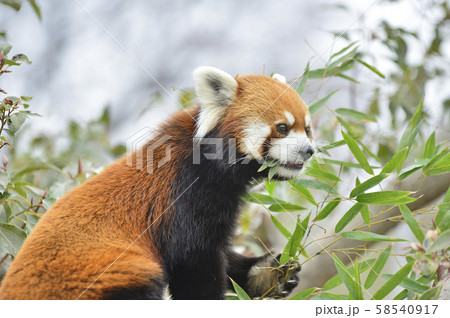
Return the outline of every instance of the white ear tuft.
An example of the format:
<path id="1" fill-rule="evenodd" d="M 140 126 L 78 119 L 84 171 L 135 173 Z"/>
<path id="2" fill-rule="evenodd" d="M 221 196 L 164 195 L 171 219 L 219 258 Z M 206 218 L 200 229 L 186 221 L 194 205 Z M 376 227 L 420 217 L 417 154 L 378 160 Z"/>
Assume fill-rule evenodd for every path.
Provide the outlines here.
<path id="1" fill-rule="evenodd" d="M 195 86 L 196 94 L 201 106 L 201 111 L 199 116 L 199 120 L 197 124 L 197 130 L 196 137 L 203 137 L 216 126 L 223 114 L 224 108 L 234 100 L 238 84 L 236 80 L 229 74 L 219 69 L 213 67 L 203 66 L 194 70 L 193 75 Z"/>
<path id="2" fill-rule="evenodd" d="M 277 74 L 274 74 L 272 78 L 279 81 L 280 82 L 284 84 L 286 84 L 286 80 L 285 76 L 281 75 L 276 73 Z"/>

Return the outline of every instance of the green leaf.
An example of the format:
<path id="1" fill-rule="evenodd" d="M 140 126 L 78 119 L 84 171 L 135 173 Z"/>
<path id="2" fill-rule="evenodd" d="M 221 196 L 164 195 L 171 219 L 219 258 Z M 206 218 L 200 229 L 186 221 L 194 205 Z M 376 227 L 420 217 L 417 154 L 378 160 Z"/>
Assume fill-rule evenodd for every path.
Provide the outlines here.
<path id="1" fill-rule="evenodd" d="M 268 175 L 268 180 L 271 181 L 271 180 L 275 174 L 276 174 L 280 167 L 278 166 L 272 166 L 274 167 L 270 167 Z"/>
<path id="2" fill-rule="evenodd" d="M 273 212 L 290 212 L 297 211 L 306 210 L 306 208 L 294 204 L 286 203 L 279 203 L 275 204 L 272 204 L 268 209 Z"/>
<path id="3" fill-rule="evenodd" d="M 12 61 L 16 62 L 16 63 L 20 62 L 24 62 L 28 64 L 31 64 L 32 63 L 28 58 L 26 55 L 22 54 L 17 54 L 12 57 Z"/>
<path id="4" fill-rule="evenodd" d="M 364 204 L 358 203 L 356 203 L 351 207 L 339 221 L 336 225 L 335 228 L 335 232 L 337 233 L 343 230 L 356 216 L 362 208 Z"/>
<path id="5" fill-rule="evenodd" d="M 368 207 L 369 206 L 365 204 L 362 208 L 360 212 L 363 219 L 366 224 L 370 224 L 371 216 L 370 217 L 370 212 Z"/>
<path id="6" fill-rule="evenodd" d="M 387 174 L 380 174 L 369 179 L 360 184 L 353 189 L 350 194 L 350 198 L 355 197 L 369 189 L 377 185 L 382 181 L 389 175 Z"/>
<path id="7" fill-rule="evenodd" d="M 339 55 L 343 53 L 353 46 L 353 45 L 357 43 L 359 41 L 355 41 L 351 43 L 339 51 L 337 52 L 332 55 L 331 55 L 330 59 L 333 59 L 334 57 Z"/>
<path id="8" fill-rule="evenodd" d="M 413 233 L 420 243 L 422 243 L 424 239 L 424 235 L 417 221 L 407 206 L 403 204 L 399 206 L 400 210 L 401 213 L 405 221 Z"/>
<path id="9" fill-rule="evenodd" d="M 21 96 L 21 100 L 27 102 L 32 100 L 32 97 L 28 96 Z"/>
<path id="10" fill-rule="evenodd" d="M 308 62 L 304 72 L 301 80 L 299 84 L 297 89 L 297 93 L 301 96 L 303 92 L 309 77 L 309 75 L 310 63 Z"/>
<path id="11" fill-rule="evenodd" d="M 275 226 L 280 232 L 281 233 L 288 239 L 290 238 L 292 234 L 272 215 L 270 215 L 271 219 Z"/>
<path id="12" fill-rule="evenodd" d="M 28 0 L 28 1 L 32 7 L 39 20 L 42 21 L 41 11 L 39 6 L 38 5 L 35 0 Z"/>
<path id="13" fill-rule="evenodd" d="M 372 175 L 374 174 L 374 173 L 367 160 L 354 139 L 343 131 L 341 131 L 343 137 L 350 150 L 358 161 L 365 171 Z"/>
<path id="14" fill-rule="evenodd" d="M 350 168 L 354 168 L 363 169 L 363 167 L 359 164 L 348 162 L 337 160 L 330 159 L 326 158 L 322 158 L 322 159 L 325 163 L 338 165 L 341 166 Z M 370 167 L 372 168 L 377 169 L 380 167 L 372 166 Z"/>
<path id="15" fill-rule="evenodd" d="M 26 115 L 22 113 L 13 113 L 9 118 L 8 123 L 8 127 L 9 131 L 11 134 L 15 134 L 20 128 L 22 126 L 26 119 Z"/>
<path id="16" fill-rule="evenodd" d="M 420 300 L 436 300 L 438 299 L 442 289 L 443 285 L 443 283 L 442 283 L 430 289 L 424 293 L 423 294 L 419 299 Z"/>
<path id="17" fill-rule="evenodd" d="M 265 183 L 265 185 L 266 189 L 270 196 L 273 196 L 274 195 L 275 187 L 275 182 L 266 180 Z"/>
<path id="18" fill-rule="evenodd" d="M 335 199 L 331 201 L 319 212 L 319 213 L 315 219 L 314 221 L 318 221 L 324 219 L 340 204 L 341 200 L 339 199 Z"/>
<path id="19" fill-rule="evenodd" d="M 303 187 L 316 189 L 319 190 L 338 195 L 338 194 L 337 190 L 333 187 L 325 183 L 319 181 L 303 179 L 297 179 L 291 184 Z"/>
<path id="20" fill-rule="evenodd" d="M 376 118 L 372 115 L 366 114 L 361 112 L 346 108 L 339 108 L 335 110 L 335 112 L 343 116 L 348 117 L 366 122 L 376 122 Z"/>
<path id="21" fill-rule="evenodd" d="M 389 236 L 380 235 L 375 233 L 362 231 L 353 231 L 349 232 L 344 232 L 340 234 L 343 237 L 350 239 L 365 241 L 407 241 L 403 239 L 402 239 L 387 237 Z"/>
<path id="22" fill-rule="evenodd" d="M 428 253 L 436 252 L 450 248 L 450 229 L 448 229 L 440 234 L 437 238 L 427 250 Z"/>
<path id="23" fill-rule="evenodd" d="M 376 280 L 377 278 L 380 274 L 382 270 L 390 255 L 392 249 L 392 245 L 389 245 L 377 258 L 366 279 L 364 286 L 365 289 L 369 289 L 373 284 Z"/>
<path id="24" fill-rule="evenodd" d="M 331 96 L 335 94 L 338 90 L 336 90 L 329 94 L 325 97 L 314 103 L 309 107 L 309 111 L 312 116 L 318 109 L 319 109 L 329 100 Z"/>
<path id="25" fill-rule="evenodd" d="M 334 288 L 342 284 L 343 283 L 341 277 L 338 275 L 336 275 L 330 279 L 323 285 L 322 289 L 325 290 L 329 290 Z M 359 272 L 362 273 L 369 269 L 373 264 L 375 262 L 374 258 L 363 261 L 359 265 Z M 354 268 L 355 264 L 348 268 L 349 272 L 350 273 L 354 272 Z"/>
<path id="26" fill-rule="evenodd" d="M 373 72 L 379 76 L 384 79 L 385 77 L 383 73 L 382 73 L 376 68 L 357 58 L 355 58 L 355 60 Z"/>
<path id="27" fill-rule="evenodd" d="M 349 271 L 336 255 L 333 252 L 332 256 L 334 260 L 335 266 L 337 270 L 338 274 L 347 288 L 353 298 L 353 299 L 357 299 L 359 293 L 356 291 L 355 286 L 355 281 L 351 275 L 350 275 Z"/>
<path id="28" fill-rule="evenodd" d="M 404 266 L 385 283 L 373 296 L 372 299 L 376 300 L 380 300 L 385 298 L 388 294 L 406 278 L 410 272 L 414 263 L 415 262 L 410 262 Z"/>
<path id="29" fill-rule="evenodd" d="M 399 179 L 402 180 L 406 178 L 413 173 L 418 170 L 422 168 L 423 166 L 420 164 L 414 164 L 412 165 L 407 167 L 403 169 L 399 172 Z"/>
<path id="30" fill-rule="evenodd" d="M 12 8 L 17 11 L 19 11 L 21 7 L 21 3 L 20 3 L 16 1 L 2 0 L 1 2 L 0 0 L 1 4 L 3 4 Z"/>
<path id="31" fill-rule="evenodd" d="M 240 301 L 241 300 L 251 300 L 251 299 L 248 295 L 234 280 L 230 278 L 231 281 L 233 285 L 235 291 Z"/>
<path id="32" fill-rule="evenodd" d="M 409 278 L 405 278 L 399 285 L 404 288 L 411 291 L 418 293 L 423 293 L 430 289 L 430 287 L 426 285 L 416 281 Z M 388 280 L 394 275 L 391 274 L 385 274 L 381 275 L 382 278 Z"/>
<path id="33" fill-rule="evenodd" d="M 305 174 L 309 175 L 309 176 L 324 180 L 329 180 L 334 182 L 338 182 L 342 181 L 341 179 L 332 173 L 329 172 L 322 169 L 315 168 L 311 168 L 307 170 Z"/>
<path id="34" fill-rule="evenodd" d="M 412 192 L 406 191 L 382 191 L 378 192 L 374 192 L 363 194 L 358 195 L 356 198 L 357 202 L 375 205 L 389 205 L 404 204 L 412 202 L 416 200 L 416 198 L 408 197 Z"/>
<path id="35" fill-rule="evenodd" d="M 395 169 L 402 163 L 404 162 L 408 153 L 409 149 L 410 148 L 407 147 L 403 148 L 393 156 L 391 160 L 385 165 L 380 173 L 381 174 L 386 173 L 384 174 L 390 173 Z"/>
<path id="36" fill-rule="evenodd" d="M 291 300 L 304 300 L 311 296 L 311 295 L 318 289 L 314 287 L 305 290 L 294 296 L 288 299 Z"/>
<path id="37" fill-rule="evenodd" d="M 361 283 L 360 274 L 358 263 L 358 259 L 355 260 L 354 271 L 354 276 L 355 280 L 354 284 L 355 294 L 354 299 L 357 300 L 362 300 L 364 299 L 363 296 Z"/>
<path id="38" fill-rule="evenodd" d="M 287 203 L 287 202 L 273 198 L 273 197 L 268 195 L 257 193 L 248 193 L 247 195 L 243 196 L 243 199 L 248 202 L 261 204 L 268 205 L 278 204 L 283 203 Z"/>
<path id="39" fill-rule="evenodd" d="M 439 209 L 435 220 L 436 225 L 443 231 L 444 231 L 448 228 L 445 228 L 445 225 L 447 222 L 449 227 L 450 225 L 450 187 L 448 187 L 447 191 L 444 197 L 443 202 L 439 205 Z"/>
<path id="40" fill-rule="evenodd" d="M 1 43 L 0 46 L 0 53 L 2 50 L 5 57 L 8 53 L 9 53 L 12 48 L 12 45 L 5 43 Z"/>
<path id="41" fill-rule="evenodd" d="M 16 256 L 22 245 L 26 237 L 26 233 L 18 227 L 12 224 L 0 223 L 0 250 L 11 255 Z"/>
<path id="42" fill-rule="evenodd" d="M 291 258 L 295 256 L 298 250 L 300 243 L 304 236 L 308 227 L 309 220 L 310 214 L 303 220 L 305 221 L 301 222 L 299 217 L 297 217 L 296 227 L 291 237 L 286 245 L 280 258 L 280 263 L 283 264 L 287 262 Z"/>
<path id="43" fill-rule="evenodd" d="M 434 156 L 435 150 L 435 131 L 433 131 L 433 132 L 429 137 L 426 143 L 425 149 L 424 152 L 424 158 L 431 158 Z"/>
<path id="44" fill-rule="evenodd" d="M 313 196 L 310 191 L 306 188 L 298 185 L 296 185 L 293 183 L 291 183 L 292 187 L 297 191 L 308 201 L 314 205 L 317 206 L 317 204 Z"/>

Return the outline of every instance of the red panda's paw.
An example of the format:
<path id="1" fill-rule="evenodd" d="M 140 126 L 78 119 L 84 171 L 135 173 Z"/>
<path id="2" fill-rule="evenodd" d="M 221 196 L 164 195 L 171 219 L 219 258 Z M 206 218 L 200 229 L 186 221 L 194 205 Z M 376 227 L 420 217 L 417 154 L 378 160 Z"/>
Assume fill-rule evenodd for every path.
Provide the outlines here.
<path id="1" fill-rule="evenodd" d="M 300 264 L 296 260 L 291 259 L 283 265 L 279 262 L 281 254 L 274 258 L 271 254 L 268 254 L 260 261 L 253 266 L 249 272 L 248 285 L 248 289 L 250 297 L 265 298 L 286 298 L 298 284 L 300 280 L 299 275 L 301 268 Z"/>

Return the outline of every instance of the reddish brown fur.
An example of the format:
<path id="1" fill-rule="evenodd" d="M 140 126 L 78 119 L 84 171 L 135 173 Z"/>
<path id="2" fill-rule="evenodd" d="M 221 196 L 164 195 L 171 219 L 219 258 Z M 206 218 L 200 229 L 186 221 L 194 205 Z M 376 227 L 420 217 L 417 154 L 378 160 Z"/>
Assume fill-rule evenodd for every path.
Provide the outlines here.
<path id="1" fill-rule="evenodd" d="M 176 158 L 160 168 L 156 174 L 150 174 L 127 165 L 124 158 L 110 165 L 101 173 L 65 195 L 48 210 L 36 226 L 13 262 L 0 287 L 0 299 L 75 299 L 80 298 L 99 299 L 105 297 L 108 290 L 145 285 L 153 278 L 162 278 L 161 257 L 150 234 L 165 222 L 171 222 L 171 182 L 179 172 L 175 166 L 178 159 L 185 158 L 191 150 L 179 146 L 182 137 L 195 132 L 195 121 L 191 118 L 198 113 L 198 105 L 187 112 L 178 112 L 159 128 L 172 137 L 167 143 L 172 147 L 171 157 Z M 227 132 L 238 139 L 242 138 L 242 129 L 262 114 L 261 120 L 271 125 L 284 116 L 286 110 L 293 114 L 299 129 L 304 129 L 304 118 L 308 111 L 303 102 L 292 89 L 265 76 L 253 75 L 238 78 L 237 98 L 228 108 L 222 122 L 222 131 Z M 161 146 L 154 151 L 154 159 L 157 163 L 165 154 L 165 148 Z M 143 164 L 147 165 L 146 151 L 143 151 Z M 151 220 L 148 215 L 150 201 L 152 205 Z M 136 162 L 136 153 L 132 153 L 132 161 Z M 273 106 L 266 110 L 274 100 Z"/>

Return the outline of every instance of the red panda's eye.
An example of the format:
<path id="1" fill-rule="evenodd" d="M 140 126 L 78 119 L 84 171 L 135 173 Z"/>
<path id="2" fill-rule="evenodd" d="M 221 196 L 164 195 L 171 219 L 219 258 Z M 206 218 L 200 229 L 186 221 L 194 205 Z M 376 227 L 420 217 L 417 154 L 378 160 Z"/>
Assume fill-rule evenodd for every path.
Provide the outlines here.
<path id="1" fill-rule="evenodd" d="M 309 127 L 305 127 L 305 132 L 307 136 L 307 137 L 311 137 L 311 128 Z"/>
<path id="2" fill-rule="evenodd" d="M 277 125 L 277 128 L 278 132 L 282 133 L 283 134 L 287 134 L 289 131 L 289 127 L 285 124 L 281 124 Z"/>

